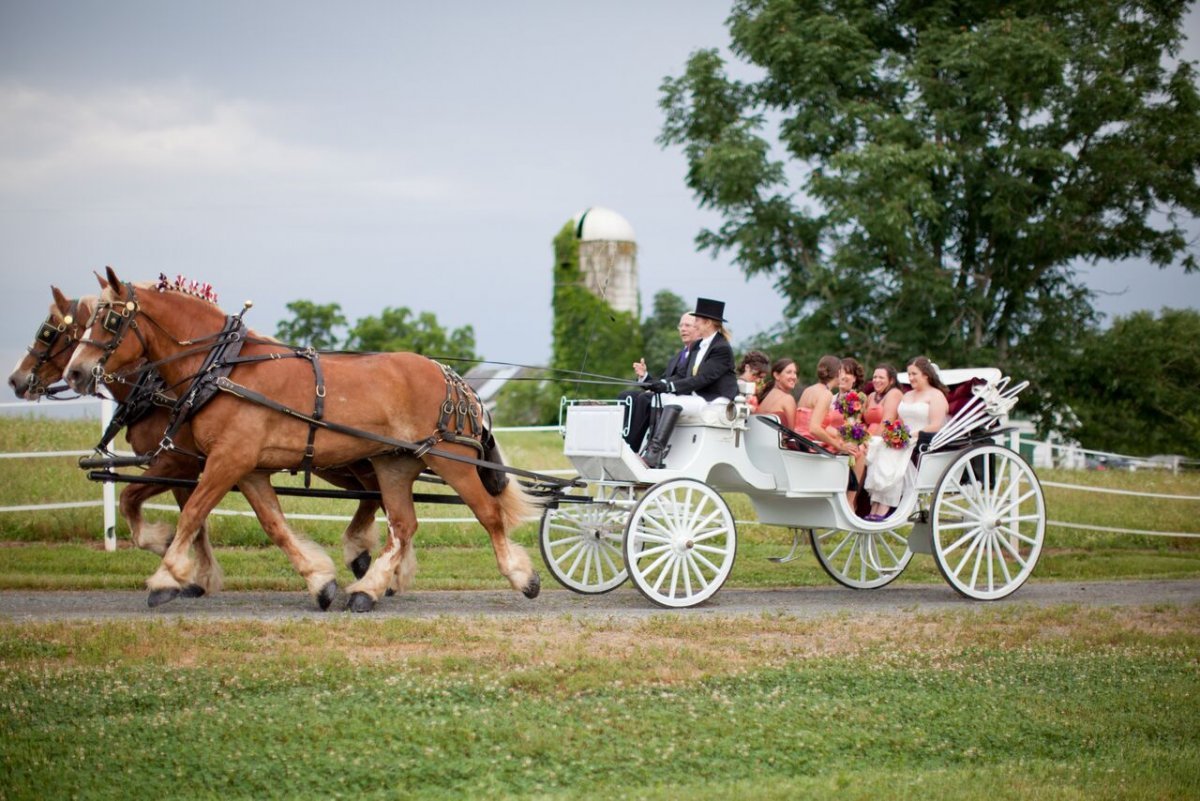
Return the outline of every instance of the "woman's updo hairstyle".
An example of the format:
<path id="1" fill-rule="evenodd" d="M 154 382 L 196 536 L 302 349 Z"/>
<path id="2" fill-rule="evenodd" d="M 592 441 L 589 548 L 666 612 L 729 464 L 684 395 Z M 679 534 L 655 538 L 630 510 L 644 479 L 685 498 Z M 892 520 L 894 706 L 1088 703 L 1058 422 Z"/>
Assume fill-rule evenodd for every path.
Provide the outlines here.
<path id="1" fill-rule="evenodd" d="M 817 368 L 817 379 L 822 384 L 827 384 L 835 378 L 841 365 L 841 359 L 833 355 L 825 355 L 819 360 Z"/>

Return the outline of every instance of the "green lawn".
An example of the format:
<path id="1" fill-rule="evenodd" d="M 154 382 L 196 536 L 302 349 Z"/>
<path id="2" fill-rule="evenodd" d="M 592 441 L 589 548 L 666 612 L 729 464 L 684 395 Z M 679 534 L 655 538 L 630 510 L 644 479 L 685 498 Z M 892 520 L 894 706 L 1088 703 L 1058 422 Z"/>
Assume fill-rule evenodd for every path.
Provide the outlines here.
<path id="1" fill-rule="evenodd" d="M 1191 799 L 1200 791 L 1199 610 L 1010 609 L 941 616 L 834 618 L 810 622 L 770 615 L 754 618 L 656 618 L 640 622 L 514 619 L 368 620 L 286 623 L 205 623 L 192 621 L 0 626 L 0 797 L 13 799 L 170 797 L 231 798 L 719 798 Z"/>

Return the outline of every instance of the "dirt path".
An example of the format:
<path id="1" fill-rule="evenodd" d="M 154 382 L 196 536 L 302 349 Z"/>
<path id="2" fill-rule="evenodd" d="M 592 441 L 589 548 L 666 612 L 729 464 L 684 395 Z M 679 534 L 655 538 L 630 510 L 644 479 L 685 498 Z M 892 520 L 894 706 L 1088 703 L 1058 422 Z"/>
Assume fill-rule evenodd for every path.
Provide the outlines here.
<path id="1" fill-rule="evenodd" d="M 557 616 L 635 618 L 657 615 L 752 615 L 776 613 L 806 618 L 845 613 L 901 614 L 1067 604 L 1087 606 L 1200 605 L 1200 579 L 1160 581 L 1078 582 L 1040 582 L 1032 580 L 1008 599 L 987 604 L 962 598 L 944 584 L 911 585 L 858 592 L 834 586 L 763 590 L 724 589 L 705 605 L 689 610 L 668 610 L 654 606 L 628 585 L 605 595 L 584 596 L 558 589 L 549 590 L 533 601 L 508 591 L 420 591 L 381 601 L 371 617 L 498 616 Z M 200 620 L 281 620 L 314 619 L 333 621 L 350 619 L 341 595 L 328 613 L 318 611 L 313 601 L 303 592 L 227 592 L 209 598 L 180 599 L 152 610 L 147 607 L 144 591 L 40 591 L 10 590 L 0 592 L 0 621 L 21 622 L 68 620 L 141 620 L 185 618 Z"/>

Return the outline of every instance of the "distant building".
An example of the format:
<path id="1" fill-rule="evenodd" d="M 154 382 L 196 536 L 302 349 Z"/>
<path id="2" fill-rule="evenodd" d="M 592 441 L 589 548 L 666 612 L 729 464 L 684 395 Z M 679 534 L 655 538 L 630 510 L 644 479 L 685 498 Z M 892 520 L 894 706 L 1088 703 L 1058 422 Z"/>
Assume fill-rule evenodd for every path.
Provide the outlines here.
<path id="1" fill-rule="evenodd" d="M 637 247 L 634 231 L 630 223 L 617 212 L 601 207 L 593 207 L 576 215 L 573 219 L 576 237 L 579 241 L 579 261 L 585 284 L 591 293 L 605 300 L 613 310 L 632 313 L 636 319 L 640 317 L 638 288 Z"/>

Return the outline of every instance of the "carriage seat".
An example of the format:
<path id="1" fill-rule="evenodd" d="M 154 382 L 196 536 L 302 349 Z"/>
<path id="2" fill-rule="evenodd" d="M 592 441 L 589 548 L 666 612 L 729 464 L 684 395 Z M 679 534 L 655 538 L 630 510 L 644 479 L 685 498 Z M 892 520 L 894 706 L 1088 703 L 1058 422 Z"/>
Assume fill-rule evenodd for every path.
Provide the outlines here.
<path id="1" fill-rule="evenodd" d="M 746 414 L 739 406 L 744 408 L 744 404 L 739 404 L 734 401 L 724 401 L 722 402 L 711 402 L 702 407 L 697 411 L 683 411 L 678 420 L 678 425 L 696 425 L 721 428 L 739 428 L 743 426 Z"/>

